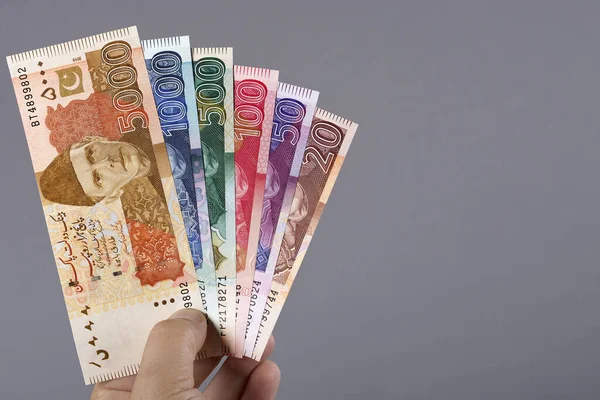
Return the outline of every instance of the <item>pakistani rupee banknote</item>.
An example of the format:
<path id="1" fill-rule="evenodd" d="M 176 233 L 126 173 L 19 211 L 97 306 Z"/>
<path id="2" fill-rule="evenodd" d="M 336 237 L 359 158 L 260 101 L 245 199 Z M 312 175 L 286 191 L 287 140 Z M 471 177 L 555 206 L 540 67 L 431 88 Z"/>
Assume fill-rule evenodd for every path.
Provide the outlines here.
<path id="1" fill-rule="evenodd" d="M 276 98 L 266 180 L 266 184 L 262 206 L 262 216 L 260 226 L 256 264 L 250 301 L 245 302 L 243 311 L 239 306 L 238 313 L 238 324 L 244 322 L 244 337 L 248 332 L 250 339 L 250 343 L 254 343 L 254 338 L 257 332 L 261 314 L 254 314 L 257 307 L 262 311 L 262 304 L 257 304 L 259 289 L 268 290 L 274 272 L 276 259 L 295 189 L 300 167 L 318 98 L 318 92 L 279 82 Z M 271 248 L 274 243 L 272 260 L 269 264 Z M 249 348 L 246 355 L 250 356 L 253 349 Z"/>
<path id="2" fill-rule="evenodd" d="M 175 185 L 136 27 L 132 27 L 8 57 L 8 64 L 24 127 L 50 238 L 56 266 L 84 378 L 88 384 L 133 374 L 137 372 L 147 337 L 154 324 L 182 308 L 203 308 Z"/>
<path id="3" fill-rule="evenodd" d="M 278 255 L 272 283 L 269 291 L 259 290 L 257 301 L 264 305 L 254 348 L 250 356 L 256 360 L 260 359 L 305 255 L 323 211 L 357 129 L 357 124 L 320 109 L 317 109 L 313 120 L 307 145 L 302 158 L 302 164 L 283 238 Z"/>
<path id="4" fill-rule="evenodd" d="M 236 194 L 237 285 L 236 290 L 236 338 L 235 357 L 243 356 L 247 312 L 254 273 L 254 268 L 262 210 L 263 197 L 265 188 L 274 107 L 278 81 L 278 71 L 269 69 L 235 66 L 234 71 L 235 106 L 235 119 L 234 124 L 235 142 Z"/>
<path id="5" fill-rule="evenodd" d="M 196 101 L 189 36 L 183 36 L 142 41 L 147 68 L 170 164 L 187 237 L 190 247 L 204 308 L 214 325 L 218 326 L 218 318 L 215 270 L 208 212 L 201 141 L 196 108 Z"/>
<path id="6" fill-rule="evenodd" d="M 204 177 L 206 181 L 206 193 L 212 240 L 216 281 L 216 301 L 217 319 L 215 323 L 223 340 L 224 346 L 222 350 L 224 354 L 233 354 L 235 343 L 235 293 L 236 275 L 235 194 L 234 141 L 233 121 L 234 117 L 233 107 L 234 103 L 232 48 L 195 48 L 192 53 L 196 103 L 204 165 Z"/>

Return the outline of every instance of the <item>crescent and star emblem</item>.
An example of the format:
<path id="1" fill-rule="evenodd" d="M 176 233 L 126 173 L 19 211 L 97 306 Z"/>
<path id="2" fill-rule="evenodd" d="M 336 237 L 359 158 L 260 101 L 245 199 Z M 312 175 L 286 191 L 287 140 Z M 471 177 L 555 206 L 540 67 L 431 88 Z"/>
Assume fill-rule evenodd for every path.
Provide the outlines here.
<path id="1" fill-rule="evenodd" d="M 64 98 L 70 96 L 85 92 L 84 91 L 82 80 L 82 72 L 81 68 L 77 66 L 66 68 L 58 70 L 56 72 L 59 78 L 59 88 L 60 96 Z"/>
<path id="2" fill-rule="evenodd" d="M 80 86 L 81 82 L 79 75 L 73 72 L 70 72 L 71 76 L 74 76 L 74 80 L 75 80 L 74 84 L 72 85 L 67 86 L 63 84 L 63 88 L 70 91 L 74 91 Z M 69 79 L 69 77 L 68 73 L 64 73 L 62 81 L 70 81 L 73 79 Z"/>

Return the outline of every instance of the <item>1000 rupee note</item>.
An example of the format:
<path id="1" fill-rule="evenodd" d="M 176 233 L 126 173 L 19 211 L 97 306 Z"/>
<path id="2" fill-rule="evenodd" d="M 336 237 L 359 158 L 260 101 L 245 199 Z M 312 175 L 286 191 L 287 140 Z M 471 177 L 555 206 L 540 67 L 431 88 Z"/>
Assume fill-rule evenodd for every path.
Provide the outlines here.
<path id="1" fill-rule="evenodd" d="M 265 188 L 274 107 L 279 73 L 275 70 L 239 66 L 235 66 L 234 72 L 235 100 L 235 121 L 234 125 L 235 139 L 236 195 L 237 284 L 236 289 L 236 338 L 235 357 L 242 357 L 244 347 L 246 319 L 252 285 L 262 210 L 263 197 Z"/>
<path id="2" fill-rule="evenodd" d="M 260 360 L 302 262 L 335 182 L 357 129 L 357 124 L 318 108 L 313 120 L 307 145 L 302 160 L 302 164 L 289 216 L 285 225 L 285 231 L 277 259 L 273 280 L 268 292 L 259 291 L 258 298 L 264 306 L 261 321 L 252 353 L 252 358 Z"/>
<path id="3" fill-rule="evenodd" d="M 142 41 L 150 81 L 165 142 L 186 232 L 191 251 L 204 308 L 213 324 L 217 326 L 218 318 L 215 271 L 209 221 L 200 134 L 196 109 L 196 101 L 189 36 L 147 40 Z"/>
<path id="4" fill-rule="evenodd" d="M 84 378 L 88 384 L 137 373 L 147 335 L 155 323 L 168 317 L 176 310 L 185 307 L 201 308 L 202 304 L 180 209 L 137 30 L 132 27 L 8 57 L 8 64 L 23 123 L 65 302 Z"/>
<path id="5" fill-rule="evenodd" d="M 278 246 L 283 235 L 284 225 L 280 225 L 280 232 L 276 231 L 278 221 L 287 219 L 300 168 L 302 156 L 304 152 L 319 93 L 315 91 L 279 82 L 276 99 L 270 147 L 268 169 L 266 179 L 266 187 L 263 202 L 255 270 L 252 285 L 252 296 L 241 297 L 238 313 L 238 336 L 242 324 L 245 340 L 253 344 L 255 332 L 257 332 L 261 314 L 253 314 L 257 306 L 259 289 L 268 290 L 273 275 L 275 262 L 268 263 L 272 245 L 274 246 L 272 259 L 276 258 L 279 250 Z M 258 307 L 262 313 L 262 307 L 259 303 Z M 251 348 L 246 355 L 251 355 Z"/>
<path id="6" fill-rule="evenodd" d="M 235 261 L 236 250 L 235 219 L 235 187 L 233 113 L 233 68 L 231 48 L 197 48 L 192 51 L 196 104 L 202 147 L 206 193 L 213 249 L 216 279 L 216 317 L 215 325 L 218 329 L 223 341 L 222 353 L 229 354 L 234 351 L 235 341 L 235 286 L 236 282 Z"/>

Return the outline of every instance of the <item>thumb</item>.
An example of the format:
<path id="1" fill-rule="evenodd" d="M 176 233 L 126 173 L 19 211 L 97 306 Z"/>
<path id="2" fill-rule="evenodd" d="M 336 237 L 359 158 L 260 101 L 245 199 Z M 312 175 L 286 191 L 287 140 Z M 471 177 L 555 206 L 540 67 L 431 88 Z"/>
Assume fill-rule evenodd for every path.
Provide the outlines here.
<path id="1" fill-rule="evenodd" d="M 194 309 L 182 309 L 173 314 L 169 319 L 160 322 L 154 326 L 148 338 L 142 359 L 139 372 L 134 384 L 132 394 L 132 399 L 176 399 L 181 397 L 188 399 L 195 398 L 195 392 L 190 394 L 190 389 L 195 390 L 193 370 L 193 363 L 206 338 L 207 322 L 203 313 Z M 199 399 L 202 394 L 198 391 L 197 395 Z"/>

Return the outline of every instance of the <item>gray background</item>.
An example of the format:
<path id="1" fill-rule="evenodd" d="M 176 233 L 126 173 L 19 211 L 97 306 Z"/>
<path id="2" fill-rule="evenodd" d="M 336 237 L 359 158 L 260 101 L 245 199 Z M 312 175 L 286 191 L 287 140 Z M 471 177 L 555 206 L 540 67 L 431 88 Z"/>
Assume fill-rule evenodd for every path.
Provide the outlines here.
<path id="1" fill-rule="evenodd" d="M 281 69 L 282 80 L 322 91 L 321 107 L 359 122 L 360 128 L 289 301 L 276 330 L 277 348 L 273 358 L 282 368 L 281 399 L 401 398 L 406 399 L 597 399 L 600 394 L 600 248 L 598 238 L 600 224 L 599 137 L 600 3 L 596 1 L 326 1 L 264 2 L 112 0 L 89 2 L 3 0 L 0 6 L 0 54 L 7 55 L 135 24 L 144 38 L 191 34 L 194 46 L 235 46 L 235 63 Z M 6 67 L 0 80 L 1 141 L 0 146 L 1 222 L 0 355 L 0 397 L 8 399 L 82 399 L 91 392 L 83 384 L 51 254 L 22 127 Z"/>

